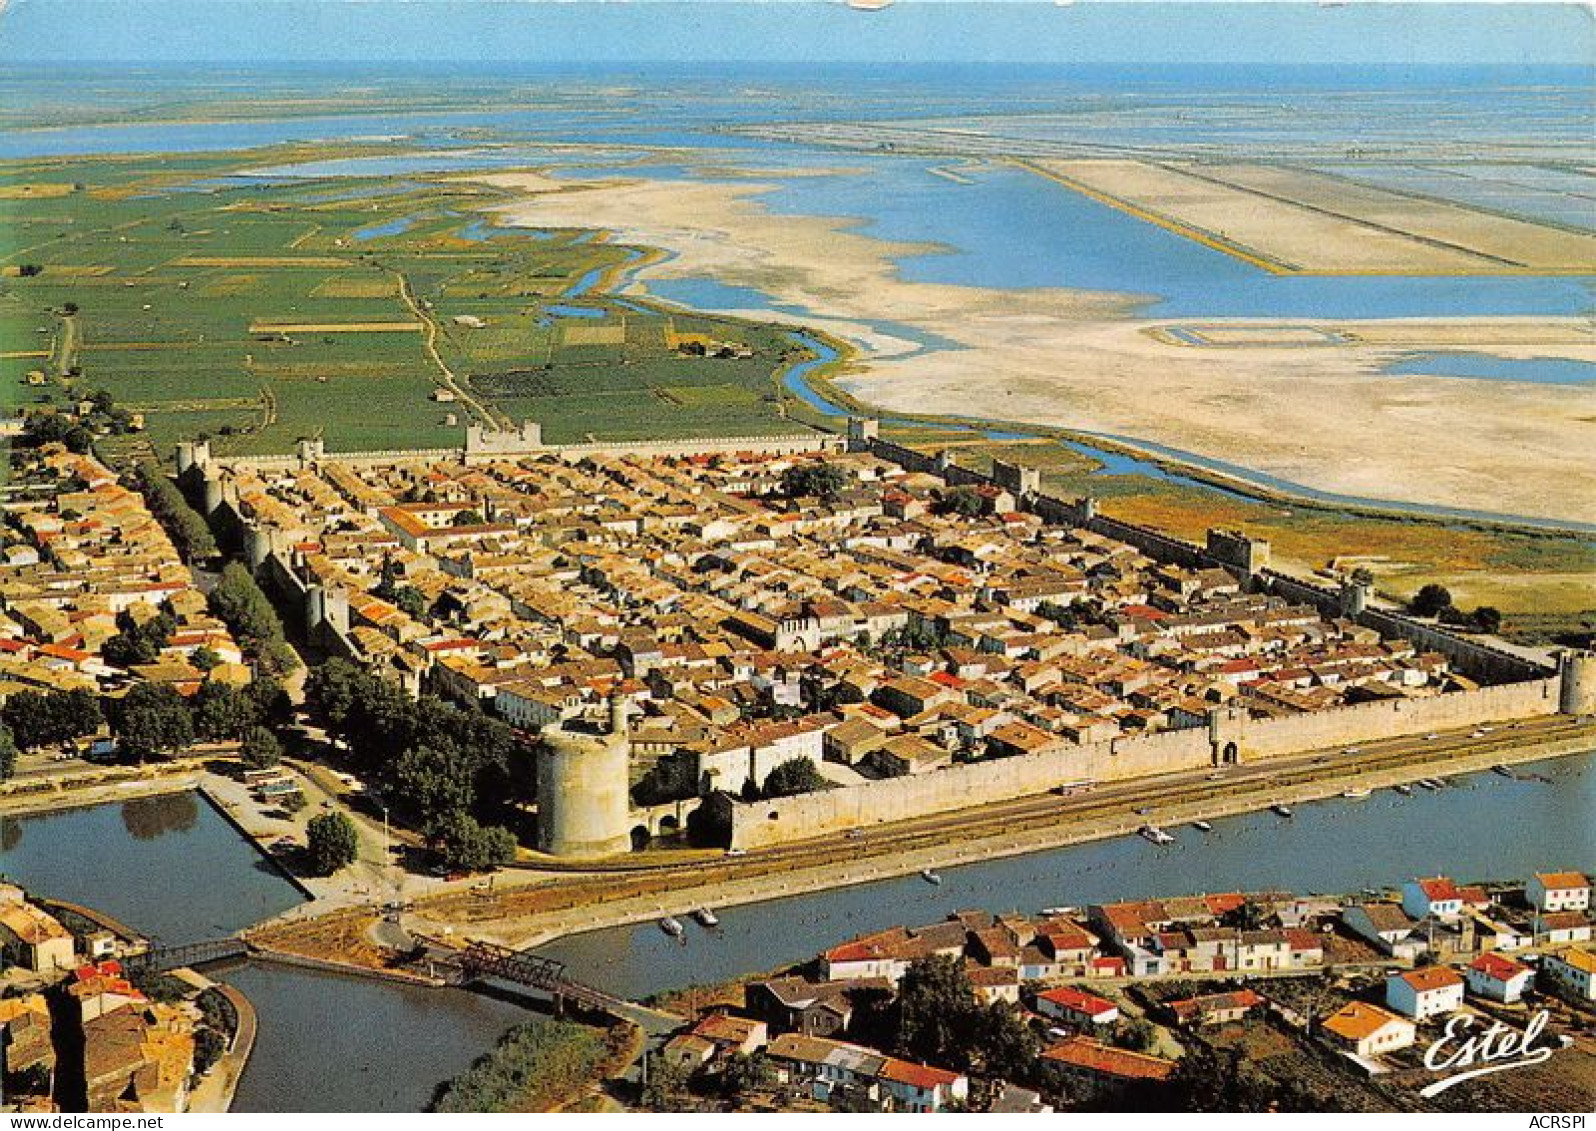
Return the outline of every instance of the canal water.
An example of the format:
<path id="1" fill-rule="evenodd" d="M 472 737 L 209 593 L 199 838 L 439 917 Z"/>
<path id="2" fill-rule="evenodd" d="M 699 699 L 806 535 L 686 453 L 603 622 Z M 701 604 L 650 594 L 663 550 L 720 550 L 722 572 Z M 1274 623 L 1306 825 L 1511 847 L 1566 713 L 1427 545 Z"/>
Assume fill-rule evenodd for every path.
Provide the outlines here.
<path id="1" fill-rule="evenodd" d="M 236 1111 L 418 1111 L 427 1105 L 439 1083 L 459 1073 L 494 1044 L 507 1028 L 537 1017 L 513 1004 L 456 990 L 432 989 L 252 962 L 217 972 L 252 1000 L 260 1019 L 257 1043 L 233 1105 Z M 226 935 L 301 903 L 299 891 L 200 796 L 186 793 L 80 809 L 0 820 L 0 874 L 35 893 L 91 906 L 158 940 L 174 943 Z"/>
<path id="2" fill-rule="evenodd" d="M 426 1108 L 439 1083 L 459 1074 L 496 1042 L 506 1029 L 540 1017 L 513 1003 L 459 990 L 417 987 L 258 963 L 216 972 L 254 1002 L 260 1021 L 256 1047 L 235 1098 L 234 1112 L 314 1111 L 414 1112 Z"/>
<path id="3" fill-rule="evenodd" d="M 1033 912 L 1045 906 L 1232 889 L 1340 892 L 1391 884 L 1413 875 L 1443 873 L 1462 879 L 1522 878 L 1535 869 L 1596 869 L 1590 814 L 1596 810 L 1596 752 L 1519 768 L 1515 781 L 1490 773 L 1460 776 L 1445 790 L 1404 797 L 1386 789 L 1363 801 L 1337 800 L 1301 805 L 1291 820 L 1264 812 L 1215 821 L 1212 833 L 1173 827 L 1178 842 L 1162 849 L 1132 836 L 944 870 L 939 886 L 911 877 L 720 910 L 721 927 L 711 933 L 691 924 L 684 944 L 669 939 L 652 923 L 575 935 L 539 949 L 567 963 L 580 979 L 632 998 L 797 963 L 852 935 L 897 924 L 928 923 L 962 907 Z M 461 1071 L 511 1026 L 537 1017 L 513 1004 L 452 990 L 436 990 L 265 964 L 245 964 L 223 973 L 257 1005 L 259 1040 L 234 1105 L 240 1111 L 419 1111 L 440 1083 Z M 0 873 L 36 892 L 88 904 L 169 941 L 193 940 L 238 929 L 299 902 L 297 891 L 209 806 L 193 794 L 0 821 Z"/>
<path id="4" fill-rule="evenodd" d="M 539 950 L 568 963 L 575 977 L 631 997 L 694 984 L 709 984 L 806 960 L 827 947 L 858 934 L 894 926 L 924 924 L 966 908 L 1033 913 L 1044 907 L 1239 889 L 1339 893 L 1397 884 L 1416 875 L 1447 874 L 1460 880 L 1520 879 L 1537 870 L 1596 870 L 1596 840 L 1590 818 L 1596 810 L 1596 757 L 1593 753 L 1519 767 L 1516 781 L 1489 772 L 1455 777 L 1449 787 L 1434 793 L 1417 788 L 1410 798 L 1385 789 L 1362 801 L 1340 799 L 1301 805 L 1290 819 L 1266 811 L 1213 821 L 1212 833 L 1172 826 L 1177 843 L 1163 848 L 1131 836 L 944 870 L 937 886 L 915 876 L 717 911 L 722 926 L 709 932 L 690 922 L 684 943 L 670 939 L 653 922 L 571 936 Z"/>

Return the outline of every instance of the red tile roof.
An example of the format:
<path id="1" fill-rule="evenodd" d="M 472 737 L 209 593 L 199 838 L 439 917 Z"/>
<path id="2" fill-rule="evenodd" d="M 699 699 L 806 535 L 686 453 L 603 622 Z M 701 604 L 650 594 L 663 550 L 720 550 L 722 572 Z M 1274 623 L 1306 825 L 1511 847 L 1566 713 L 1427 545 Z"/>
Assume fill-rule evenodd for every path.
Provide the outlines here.
<path id="1" fill-rule="evenodd" d="M 1090 1039 L 1077 1037 L 1066 1041 L 1045 1051 L 1041 1057 L 1078 1069 L 1123 1079 L 1143 1079 L 1160 1081 L 1168 1079 L 1177 1067 L 1174 1061 L 1111 1047 Z"/>
<path id="2" fill-rule="evenodd" d="M 1416 991 L 1422 993 L 1462 985 L 1464 979 L 1448 966 L 1432 966 L 1403 973 L 1398 976 Z"/>
<path id="3" fill-rule="evenodd" d="M 1039 998 L 1056 1004 L 1068 1010 L 1094 1016 L 1117 1009 L 1113 1003 L 1094 994 L 1071 987 L 1064 987 L 1039 994 Z"/>
<path id="4" fill-rule="evenodd" d="M 1498 981 L 1505 982 L 1527 971 L 1528 967 L 1508 957 L 1495 953 L 1486 953 L 1481 955 L 1470 964 L 1470 968 Z"/>
<path id="5" fill-rule="evenodd" d="M 1416 881 L 1418 886 L 1427 898 L 1432 901 L 1441 901 L 1462 900 L 1462 894 L 1454 883 L 1450 879 L 1443 877 L 1436 877 Z"/>
<path id="6" fill-rule="evenodd" d="M 879 1074 L 883 1078 L 927 1091 L 952 1086 L 959 1078 L 959 1074 L 951 1071 L 889 1057 Z"/>

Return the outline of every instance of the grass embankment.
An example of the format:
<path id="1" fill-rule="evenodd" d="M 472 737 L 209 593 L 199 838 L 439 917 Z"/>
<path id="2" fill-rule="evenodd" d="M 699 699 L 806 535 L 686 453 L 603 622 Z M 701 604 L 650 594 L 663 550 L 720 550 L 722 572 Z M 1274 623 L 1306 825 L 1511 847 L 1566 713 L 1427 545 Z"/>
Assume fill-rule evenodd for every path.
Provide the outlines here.
<path id="1" fill-rule="evenodd" d="M 636 1054 L 638 1029 L 628 1023 L 617 1023 L 607 1031 L 565 1021 L 541 1021 L 519 1026 L 509 1031 L 492 1051 L 477 1060 L 468 1070 L 442 1086 L 430 1110 L 443 1113 L 486 1113 L 545 1112 L 580 1103 L 605 1076 L 621 1070 Z"/>

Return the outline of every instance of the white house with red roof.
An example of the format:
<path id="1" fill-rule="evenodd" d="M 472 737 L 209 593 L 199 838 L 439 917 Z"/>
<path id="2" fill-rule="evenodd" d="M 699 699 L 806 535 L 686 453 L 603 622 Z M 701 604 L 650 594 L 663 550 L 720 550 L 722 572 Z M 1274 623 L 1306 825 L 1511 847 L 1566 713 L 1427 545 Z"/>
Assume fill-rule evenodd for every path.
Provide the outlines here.
<path id="1" fill-rule="evenodd" d="M 877 1077 L 882 1090 L 891 1098 L 893 1110 L 912 1112 L 939 1112 L 952 1101 L 965 1099 L 968 1095 L 968 1078 L 953 1071 L 889 1057 Z"/>
<path id="2" fill-rule="evenodd" d="M 1542 913 L 1589 909 L 1591 901 L 1591 882 L 1585 875 L 1576 872 L 1535 873 L 1526 888 L 1526 899 Z"/>
<path id="3" fill-rule="evenodd" d="M 1120 1011 L 1113 1003 L 1097 995 L 1072 987 L 1064 987 L 1037 994 L 1036 1011 L 1043 1016 L 1078 1026 L 1111 1024 L 1119 1019 Z"/>
<path id="4" fill-rule="evenodd" d="M 1431 916 L 1439 919 L 1452 919 L 1461 915 L 1463 904 L 1463 892 L 1449 879 L 1442 876 L 1426 879 L 1418 879 L 1406 882 L 1402 890 L 1402 909 L 1416 920 Z"/>
<path id="5" fill-rule="evenodd" d="M 1463 1005 L 1465 981 L 1455 970 L 1445 966 L 1432 966 L 1391 975 L 1386 982 L 1386 1004 L 1398 1012 L 1417 1021 L 1456 1011 Z"/>
<path id="6" fill-rule="evenodd" d="M 1416 1033 L 1414 1023 L 1369 1003 L 1354 1000 L 1324 1021 L 1322 1031 L 1327 1042 L 1365 1058 L 1395 1051 L 1413 1045 Z"/>
<path id="7" fill-rule="evenodd" d="M 1524 991 L 1531 983 L 1533 976 L 1531 968 L 1507 956 L 1488 951 L 1474 959 L 1464 971 L 1468 992 L 1472 995 L 1506 1003 L 1513 1003 L 1521 1000 Z"/>

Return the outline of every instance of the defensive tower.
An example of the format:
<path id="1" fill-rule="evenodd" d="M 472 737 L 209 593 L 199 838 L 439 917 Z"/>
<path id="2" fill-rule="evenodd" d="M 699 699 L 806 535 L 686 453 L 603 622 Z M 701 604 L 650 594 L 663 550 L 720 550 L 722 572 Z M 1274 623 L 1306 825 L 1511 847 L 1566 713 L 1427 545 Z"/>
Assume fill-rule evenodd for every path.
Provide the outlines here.
<path id="1" fill-rule="evenodd" d="M 629 812 L 629 746 L 626 699 L 612 696 L 605 720 L 582 718 L 569 720 L 543 731 L 544 747 L 537 756 L 538 844 L 540 850 L 555 856 L 599 857 L 626 853 L 631 847 Z"/>

